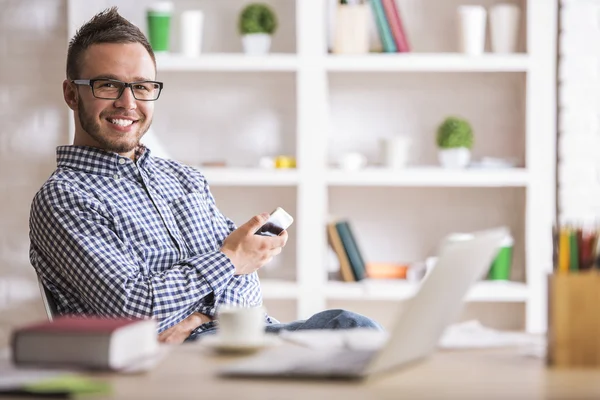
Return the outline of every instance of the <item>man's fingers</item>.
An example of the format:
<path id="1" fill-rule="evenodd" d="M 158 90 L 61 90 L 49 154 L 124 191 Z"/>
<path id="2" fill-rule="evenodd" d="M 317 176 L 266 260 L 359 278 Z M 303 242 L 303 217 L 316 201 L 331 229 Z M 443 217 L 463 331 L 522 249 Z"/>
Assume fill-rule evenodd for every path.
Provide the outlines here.
<path id="1" fill-rule="evenodd" d="M 253 234 L 267 221 L 269 217 L 269 213 L 263 213 L 256 215 L 253 217 L 247 222 L 240 227 L 240 229 L 244 229 L 247 233 Z"/>
<path id="2" fill-rule="evenodd" d="M 284 230 L 278 237 L 284 240 L 281 247 L 285 246 L 287 242 L 288 238 L 288 234 L 286 230 Z"/>
<path id="3" fill-rule="evenodd" d="M 287 239 L 287 234 L 286 236 L 266 237 L 264 237 L 264 239 L 267 244 L 265 248 L 270 250 L 278 248 L 281 248 L 285 246 Z"/>

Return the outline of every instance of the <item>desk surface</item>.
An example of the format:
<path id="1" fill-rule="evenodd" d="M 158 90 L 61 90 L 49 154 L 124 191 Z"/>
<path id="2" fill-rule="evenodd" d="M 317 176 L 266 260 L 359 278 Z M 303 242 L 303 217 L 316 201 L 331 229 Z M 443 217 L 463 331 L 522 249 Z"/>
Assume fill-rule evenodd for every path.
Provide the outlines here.
<path id="1" fill-rule="evenodd" d="M 600 370 L 573 370 L 547 369 L 542 360 L 524 356 L 515 349 L 464 351 L 441 351 L 421 362 L 394 373 L 373 378 L 362 382 L 249 379 L 220 378 L 216 376 L 216 368 L 234 358 L 215 355 L 199 344 L 185 344 L 172 349 L 169 354 L 159 365 L 149 372 L 137 375 L 121 375 L 109 374 L 96 376 L 112 383 L 115 398 L 121 399 L 148 398 L 175 399 L 184 398 L 271 399 L 310 399 L 333 398 L 354 399 L 379 398 L 431 399 L 447 398 L 478 399 L 560 399 L 600 398 Z"/>

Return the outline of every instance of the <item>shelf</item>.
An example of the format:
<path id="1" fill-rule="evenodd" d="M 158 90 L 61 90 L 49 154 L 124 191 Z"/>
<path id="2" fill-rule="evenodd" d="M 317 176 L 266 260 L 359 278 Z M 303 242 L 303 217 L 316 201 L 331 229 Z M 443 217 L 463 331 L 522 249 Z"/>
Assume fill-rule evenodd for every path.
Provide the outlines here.
<path id="1" fill-rule="evenodd" d="M 270 280 L 266 279 L 261 281 L 261 286 L 262 294 L 264 299 L 292 299 L 296 300 L 298 295 L 298 288 L 296 282 L 291 281 L 275 280 Z"/>
<path id="2" fill-rule="evenodd" d="M 429 72 L 526 72 L 529 67 L 529 58 L 527 54 L 507 55 L 500 55 L 490 54 L 479 56 L 467 56 L 453 53 L 425 54 L 412 53 L 406 54 L 386 54 L 379 53 L 366 55 L 331 55 L 325 56 L 325 68 L 329 71 L 375 72 L 380 71 Z M 232 72 L 251 71 L 296 71 L 298 67 L 298 58 L 295 54 L 273 53 L 263 56 L 253 56 L 240 53 L 211 53 L 203 54 L 198 57 L 188 57 L 175 53 L 156 55 L 158 70 L 162 72 L 175 71 L 228 71 Z"/>
<path id="3" fill-rule="evenodd" d="M 524 302 L 528 300 L 529 296 L 527 285 L 519 282 L 495 281 L 481 281 L 474 285 L 471 289 L 468 296 L 467 301 L 490 302 Z"/>
<path id="4" fill-rule="evenodd" d="M 231 72 L 252 71 L 295 71 L 297 68 L 297 57 L 293 54 L 271 54 L 264 56 L 252 56 L 236 53 L 213 53 L 199 56 L 195 58 L 186 57 L 178 54 L 162 55 L 156 55 L 158 71 L 162 72 L 173 71 L 227 71 Z"/>
<path id="5" fill-rule="evenodd" d="M 369 168 L 357 171 L 350 171 L 331 169 L 327 174 L 327 181 L 329 185 L 336 186 L 397 186 L 420 187 L 519 187 L 526 186 L 528 182 L 528 173 L 526 169 L 519 168 L 509 169 L 476 169 L 452 170 L 435 167 L 428 168 L 409 168 L 398 170 L 394 170 L 383 168 Z"/>
<path id="6" fill-rule="evenodd" d="M 388 281 L 366 280 L 358 283 L 336 282 L 328 282 L 326 290 L 327 299 L 348 300 L 403 300 L 412 297 L 418 288 L 418 283 L 414 283 L 405 281 Z M 525 284 L 516 282 L 496 281 L 479 281 L 471 289 L 467 297 L 467 301 L 478 302 L 525 302 L 528 298 L 528 290 Z"/>
<path id="7" fill-rule="evenodd" d="M 277 169 L 273 170 L 253 168 L 208 168 L 196 167 L 206 178 L 210 186 L 295 186 L 298 182 L 298 172 L 294 169 Z"/>
<path id="8" fill-rule="evenodd" d="M 428 72 L 526 72 L 529 67 L 529 58 L 527 54 L 502 55 L 488 54 L 477 56 L 468 56 L 456 53 L 445 53 L 433 54 L 422 53 L 390 54 L 377 53 L 365 55 L 329 55 L 326 60 L 326 69 L 330 71 L 343 71 L 362 72 L 379 71 Z"/>

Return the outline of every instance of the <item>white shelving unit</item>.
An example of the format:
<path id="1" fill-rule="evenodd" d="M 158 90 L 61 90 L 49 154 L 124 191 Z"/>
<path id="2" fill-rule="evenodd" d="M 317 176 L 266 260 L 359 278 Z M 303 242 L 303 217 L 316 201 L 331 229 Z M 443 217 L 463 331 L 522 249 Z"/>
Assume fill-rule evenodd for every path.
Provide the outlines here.
<path id="1" fill-rule="evenodd" d="M 352 299 L 359 300 L 363 299 L 374 300 L 388 300 L 393 301 L 404 300 L 411 297 L 415 293 L 418 288 L 418 284 L 407 282 L 393 281 L 366 280 L 356 283 L 330 282 L 327 286 L 326 291 L 328 298 L 335 299 Z M 523 302 L 528 300 L 529 293 L 525 284 L 515 282 L 493 281 L 480 281 L 474 285 L 467 296 L 466 300 L 474 302 Z"/>
<path id="2" fill-rule="evenodd" d="M 298 61 L 296 55 L 286 54 L 273 54 L 266 56 L 247 57 L 239 54 L 230 54 L 225 53 L 217 54 L 205 55 L 199 58 L 191 58 L 177 55 L 157 56 L 157 69 L 162 72 L 187 71 L 228 71 L 232 72 L 249 71 L 297 71 Z"/>
<path id="3" fill-rule="evenodd" d="M 382 72 L 386 71 L 395 72 L 527 72 L 529 64 L 529 59 L 527 55 L 487 55 L 467 57 L 463 55 L 450 53 L 444 54 L 417 54 L 413 53 L 393 54 L 371 54 L 362 56 L 344 55 L 337 55 L 328 57 L 325 66 L 328 71 L 361 71 Z"/>
<path id="4" fill-rule="evenodd" d="M 262 275 L 263 295 L 267 301 L 296 301 L 295 317 L 303 318 L 323 309 L 333 300 L 368 302 L 374 300 L 396 302 L 410 297 L 418 286 L 407 282 L 373 282 L 345 283 L 329 281 L 325 260 L 328 247 L 325 226 L 331 214 L 350 218 L 367 259 L 414 261 L 427 257 L 447 232 L 480 229 L 501 224 L 509 225 L 515 239 L 515 282 L 478 282 L 466 298 L 472 302 L 525 304 L 527 331 L 544 332 L 546 325 L 546 274 L 551 268 L 551 228 L 555 213 L 555 47 L 557 8 L 556 0 L 514 0 L 523 8 L 522 53 L 508 55 L 486 54 L 475 58 L 455 53 L 453 15 L 461 0 L 414 1 L 397 0 L 415 52 L 407 54 L 329 55 L 327 51 L 326 0 L 267 0 L 279 14 L 282 33 L 275 37 L 272 54 L 261 57 L 243 56 L 235 28 L 235 17 L 246 1 L 175 0 L 176 12 L 196 7 L 206 11 L 205 54 L 194 60 L 174 54 L 157 57 L 159 76 L 169 85 L 156 108 L 154 131 L 175 157 L 198 168 L 206 175 L 221 209 L 238 222 L 276 204 L 288 208 L 297 217 L 281 262 Z M 448 171 L 435 167 L 434 129 L 447 114 L 462 114 L 472 121 L 476 132 L 475 155 L 518 158 L 522 167 L 513 169 Z M 409 134 L 418 145 L 413 166 L 400 172 L 374 167 L 352 173 L 334 168 L 336 156 L 347 150 L 363 151 L 371 164 L 376 164 L 377 140 L 399 133 Z M 144 7 L 150 0 L 133 3 L 123 0 L 68 1 L 69 38 L 81 23 L 106 6 L 117 4 L 122 14 L 145 30 Z M 298 169 L 271 171 L 248 166 L 247 160 L 275 154 L 296 155 Z M 217 159 L 246 160 L 227 168 L 202 168 L 200 163 Z M 486 8 L 495 0 L 478 0 Z"/>
<path id="5" fill-rule="evenodd" d="M 198 167 L 212 186 L 294 186 L 298 184 L 299 180 L 299 175 L 297 170 L 272 170 L 241 168 L 206 168 Z"/>
<path id="6" fill-rule="evenodd" d="M 298 295 L 298 286 L 296 283 L 282 280 L 263 280 L 261 283 L 262 292 L 264 297 L 268 299 L 296 299 Z"/>
<path id="7" fill-rule="evenodd" d="M 331 170 L 327 172 L 327 183 L 332 186 L 369 186 L 420 187 L 526 187 L 528 182 L 528 170 L 520 168 L 484 170 L 486 169 L 448 170 L 433 167 L 431 168 L 412 168 L 400 171 L 395 171 L 382 168 L 376 168 L 350 172 L 342 170 Z"/>
<path id="8" fill-rule="evenodd" d="M 362 56 L 343 55 L 327 56 L 324 67 L 329 71 L 396 72 L 527 72 L 529 61 L 527 55 L 486 55 L 475 57 L 467 57 L 455 54 L 412 54 L 373 54 Z M 298 67 L 298 56 L 291 54 L 273 54 L 266 56 L 258 56 L 248 57 L 238 54 L 219 53 L 206 55 L 198 58 L 190 58 L 178 55 L 157 56 L 157 66 L 161 72 L 184 71 L 281 71 L 296 71 Z"/>

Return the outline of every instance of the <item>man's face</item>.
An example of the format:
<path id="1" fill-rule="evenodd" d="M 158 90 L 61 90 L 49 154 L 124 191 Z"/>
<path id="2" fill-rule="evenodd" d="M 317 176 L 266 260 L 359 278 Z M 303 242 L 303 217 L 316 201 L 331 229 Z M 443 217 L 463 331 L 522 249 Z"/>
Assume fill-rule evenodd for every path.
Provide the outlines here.
<path id="1" fill-rule="evenodd" d="M 140 139 L 150 127 L 152 121 L 154 105 L 154 101 L 139 101 L 134 98 L 130 88 L 126 88 L 120 98 L 116 100 L 107 100 L 95 98 L 92 93 L 92 88 L 88 86 L 73 87 L 76 92 L 76 107 L 71 106 L 75 112 L 76 118 L 75 144 L 97 147 L 124 155 L 131 155 L 139 143 Z M 107 43 L 91 45 L 85 52 L 82 57 L 80 76 L 74 79 L 89 79 L 106 78 L 129 82 L 155 79 L 155 66 L 147 50 L 139 43 L 116 44 Z"/>

